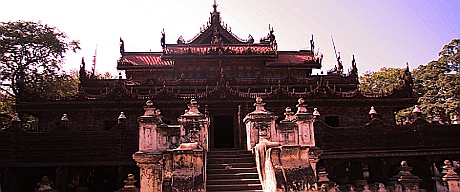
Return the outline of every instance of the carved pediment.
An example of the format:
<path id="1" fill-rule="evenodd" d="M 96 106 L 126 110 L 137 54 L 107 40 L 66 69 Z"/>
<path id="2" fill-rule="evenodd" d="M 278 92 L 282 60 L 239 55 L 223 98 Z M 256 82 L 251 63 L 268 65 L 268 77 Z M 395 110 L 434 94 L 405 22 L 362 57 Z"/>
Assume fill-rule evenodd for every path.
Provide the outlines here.
<path id="1" fill-rule="evenodd" d="M 244 44 L 248 43 L 252 44 L 254 42 L 251 36 L 249 34 L 249 39 L 245 40 L 241 39 L 231 32 L 231 28 L 221 20 L 220 16 L 220 12 L 217 12 L 217 4 L 213 4 L 214 11 L 212 12 L 208 22 L 200 28 L 200 32 L 193 38 L 189 40 L 183 40 L 182 36 L 177 40 L 178 44 L 186 44 L 197 45 L 204 44 L 208 45 L 210 44 L 219 45 L 240 44 Z"/>

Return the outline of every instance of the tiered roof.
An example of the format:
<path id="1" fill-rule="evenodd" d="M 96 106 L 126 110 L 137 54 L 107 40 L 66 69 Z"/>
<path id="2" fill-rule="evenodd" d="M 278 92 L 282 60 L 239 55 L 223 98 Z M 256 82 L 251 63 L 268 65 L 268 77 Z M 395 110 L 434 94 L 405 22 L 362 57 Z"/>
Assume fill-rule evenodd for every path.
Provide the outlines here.
<path id="1" fill-rule="evenodd" d="M 268 66 L 291 66 L 313 68 L 321 68 L 321 59 L 317 58 L 312 51 L 288 51 L 278 52 L 273 28 L 269 29 L 269 34 L 265 37 L 261 38 L 259 43 L 255 43 L 254 38 L 250 35 L 245 39 L 240 38 L 232 32 L 230 27 L 221 20 L 220 14 L 217 10 L 217 4 L 213 5 L 214 10 L 210 14 L 209 21 L 200 29 L 199 33 L 190 40 L 185 40 L 181 35 L 175 44 L 166 44 L 164 30 L 162 34 L 161 44 L 164 51 L 160 52 L 124 52 L 124 47 L 120 48 L 122 56 L 118 64 L 118 69 L 127 69 L 127 66 L 144 66 L 148 67 L 157 66 L 173 66 L 175 60 L 198 60 L 203 59 L 210 60 L 217 59 L 236 60 L 240 59 L 249 60 L 262 60 L 267 61 Z"/>

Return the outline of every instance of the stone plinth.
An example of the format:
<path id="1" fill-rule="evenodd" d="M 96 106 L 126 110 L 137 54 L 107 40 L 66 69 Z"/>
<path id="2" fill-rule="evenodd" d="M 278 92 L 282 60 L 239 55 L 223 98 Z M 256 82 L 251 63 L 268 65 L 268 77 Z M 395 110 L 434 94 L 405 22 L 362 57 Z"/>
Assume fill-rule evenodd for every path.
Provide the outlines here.
<path id="1" fill-rule="evenodd" d="M 204 151 L 203 149 L 176 149 L 170 150 L 164 153 L 163 164 L 163 191 L 201 191 L 205 189 L 205 179 L 206 177 Z"/>
<path id="2" fill-rule="evenodd" d="M 155 151 L 157 152 L 137 152 L 133 154 L 133 158 L 136 162 L 140 170 L 140 191 L 163 191 L 161 186 L 162 180 L 161 176 L 162 172 L 162 164 L 161 162 L 163 157 L 161 152 Z"/>

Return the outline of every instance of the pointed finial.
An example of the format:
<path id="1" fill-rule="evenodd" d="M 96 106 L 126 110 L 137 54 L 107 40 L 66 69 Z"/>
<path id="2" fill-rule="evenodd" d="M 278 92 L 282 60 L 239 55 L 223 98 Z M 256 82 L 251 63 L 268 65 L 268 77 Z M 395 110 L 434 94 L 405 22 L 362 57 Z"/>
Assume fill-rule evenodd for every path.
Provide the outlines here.
<path id="1" fill-rule="evenodd" d="M 217 5 L 216 0 L 214 0 L 213 9 L 214 7 L 214 12 L 217 12 Z"/>
<path id="2" fill-rule="evenodd" d="M 376 117 L 374 116 L 378 114 L 377 113 L 374 107 L 375 106 L 371 106 L 371 108 L 369 112 L 370 118 L 373 119 Z"/>
<path id="3" fill-rule="evenodd" d="M 422 112 L 418 105 L 415 105 L 414 110 L 412 112 L 414 116 L 414 119 L 420 118 L 422 113 Z"/>
<path id="4" fill-rule="evenodd" d="M 127 118 L 124 113 L 125 112 L 120 112 L 120 116 L 119 114 L 118 120 L 126 120 Z"/>
<path id="5" fill-rule="evenodd" d="M 69 121 L 68 116 L 67 118 L 67 114 L 63 114 L 63 117 L 62 115 L 61 121 Z"/>
<path id="6" fill-rule="evenodd" d="M 314 108 L 313 116 L 320 116 L 320 114 L 317 108 Z"/>
<path id="7" fill-rule="evenodd" d="M 147 102 L 146 100 L 146 105 L 149 106 L 153 106 L 153 101 L 152 100 L 148 100 Z"/>
<path id="8" fill-rule="evenodd" d="M 375 110 L 374 106 L 371 106 L 371 108 L 369 112 L 370 115 L 377 114 L 376 110 Z"/>
<path id="9" fill-rule="evenodd" d="M 414 108 L 413 113 L 421 113 L 422 112 L 418 105 L 415 105 Z"/>
<path id="10" fill-rule="evenodd" d="M 18 112 L 17 114 L 16 112 L 11 120 L 13 122 L 21 122 L 20 117 L 19 119 Z"/>

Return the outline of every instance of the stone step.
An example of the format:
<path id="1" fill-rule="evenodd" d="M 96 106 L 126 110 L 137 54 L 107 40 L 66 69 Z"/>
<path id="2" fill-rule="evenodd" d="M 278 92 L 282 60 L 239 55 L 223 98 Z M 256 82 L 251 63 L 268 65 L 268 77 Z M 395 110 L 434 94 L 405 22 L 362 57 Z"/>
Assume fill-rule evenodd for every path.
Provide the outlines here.
<path id="1" fill-rule="evenodd" d="M 221 180 L 213 180 L 207 181 L 207 185 L 224 185 L 241 184 L 260 184 L 260 183 L 259 179 L 223 179 Z"/>
<path id="2" fill-rule="evenodd" d="M 235 173 L 233 174 L 207 174 L 207 181 L 213 180 L 230 179 L 258 179 L 258 173 Z"/>
<path id="3" fill-rule="evenodd" d="M 208 154 L 252 154 L 252 152 L 251 151 L 241 150 L 219 150 L 215 151 L 211 150 L 212 151 L 208 151 Z"/>
<path id="4" fill-rule="evenodd" d="M 230 158 L 239 157 L 243 158 L 244 157 L 249 158 L 253 158 L 253 154 L 249 153 L 227 153 L 219 154 L 221 153 L 217 154 L 209 153 L 207 155 L 208 158 L 214 158 L 223 157 Z"/>
<path id="5" fill-rule="evenodd" d="M 207 174 L 223 174 L 240 173 L 257 173 L 257 169 L 254 167 L 250 167 L 252 168 L 233 168 L 215 169 L 207 169 Z"/>
<path id="6" fill-rule="evenodd" d="M 235 184 L 231 185 L 207 185 L 207 191 L 232 191 L 257 190 L 261 190 L 262 188 L 261 184 Z"/>
<path id="7" fill-rule="evenodd" d="M 239 190 L 236 192 L 263 192 L 263 190 Z M 207 192 L 235 192 L 233 191 L 227 191 L 229 190 L 221 191 L 213 191 L 207 190 Z"/>
<path id="8" fill-rule="evenodd" d="M 240 158 L 234 157 L 236 158 L 230 158 L 221 157 L 217 158 L 208 158 L 208 163 L 211 164 L 221 164 L 238 163 L 250 163 L 254 162 L 254 159 L 252 158 Z"/>
<path id="9" fill-rule="evenodd" d="M 251 162 L 252 163 L 218 163 L 216 164 L 208 163 L 207 166 L 208 169 L 223 169 L 227 167 L 238 168 L 249 168 L 256 167 L 256 164 Z"/>
<path id="10" fill-rule="evenodd" d="M 261 191 L 262 187 L 259 180 L 254 157 L 252 153 L 244 150 L 226 149 L 221 149 L 217 150 L 211 150 L 207 155 L 207 176 L 206 191 Z"/>

